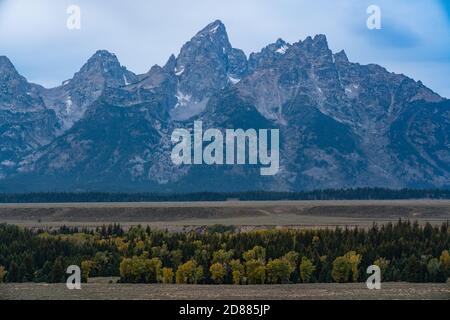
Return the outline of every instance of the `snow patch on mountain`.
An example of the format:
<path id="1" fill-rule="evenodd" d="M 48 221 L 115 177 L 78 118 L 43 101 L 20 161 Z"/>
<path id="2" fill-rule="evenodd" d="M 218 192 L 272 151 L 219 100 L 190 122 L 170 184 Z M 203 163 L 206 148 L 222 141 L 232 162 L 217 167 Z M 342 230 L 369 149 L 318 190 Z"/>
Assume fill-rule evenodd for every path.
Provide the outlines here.
<path id="1" fill-rule="evenodd" d="M 188 94 L 185 94 L 180 91 L 177 91 L 176 97 L 178 102 L 177 103 L 174 108 L 176 109 L 179 107 L 187 106 L 191 101 L 192 96 Z"/>
<path id="2" fill-rule="evenodd" d="M 234 85 L 240 82 L 241 80 L 241 79 L 233 77 L 234 76 L 229 75 L 228 78 L 230 82 Z"/>
<path id="3" fill-rule="evenodd" d="M 176 76 L 180 76 L 184 73 L 185 69 L 186 68 L 182 67 L 179 69 L 181 70 L 175 69 L 175 74 Z"/>
<path id="4" fill-rule="evenodd" d="M 276 52 L 283 55 L 286 54 L 286 53 L 289 48 L 287 45 L 282 45 L 278 50 L 277 48 Z"/>
<path id="5" fill-rule="evenodd" d="M 73 104 L 71 97 L 72 96 L 68 96 L 66 99 L 65 103 L 66 105 L 66 112 L 69 116 L 72 112 L 72 108 Z"/>
<path id="6" fill-rule="evenodd" d="M 125 74 L 124 73 L 123 78 L 125 86 L 127 86 L 131 83 L 129 83 L 127 78 Z"/>

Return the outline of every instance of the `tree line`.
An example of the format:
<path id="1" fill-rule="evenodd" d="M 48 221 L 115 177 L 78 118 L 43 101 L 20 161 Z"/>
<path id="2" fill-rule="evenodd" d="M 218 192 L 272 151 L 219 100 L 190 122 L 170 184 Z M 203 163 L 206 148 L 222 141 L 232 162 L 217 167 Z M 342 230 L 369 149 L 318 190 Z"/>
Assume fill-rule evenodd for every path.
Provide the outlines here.
<path id="1" fill-rule="evenodd" d="M 380 188 L 357 188 L 353 189 L 331 189 L 296 192 L 273 192 L 259 191 L 228 193 L 213 193 L 209 192 L 189 193 L 178 194 L 174 193 L 121 193 L 87 192 L 76 193 L 66 192 L 32 193 L 0 193 L 0 203 L 50 203 L 73 202 L 166 202 L 195 201 L 226 201 L 232 199 L 236 199 L 242 201 L 265 201 L 288 200 L 378 200 L 421 199 L 450 199 L 450 189 L 401 189 L 397 190 Z"/>
<path id="2" fill-rule="evenodd" d="M 382 281 L 446 282 L 450 274 L 450 249 L 449 224 L 445 223 L 439 227 L 428 224 L 421 226 L 416 222 L 400 221 L 380 226 L 374 225 L 369 229 L 275 230 L 244 232 L 236 232 L 220 227 L 204 232 L 174 233 L 137 226 L 125 231 L 117 224 L 100 227 L 94 230 L 63 227 L 56 231 L 34 230 L 4 224 L 0 226 L 0 282 L 42 282 L 55 283 L 64 282 L 67 276 L 66 268 L 71 265 L 80 266 L 84 283 L 93 277 L 118 277 L 122 283 L 231 284 L 241 285 L 260 284 L 355 282 L 365 281 L 368 276 L 366 272 L 368 265 L 378 265 L 382 272 Z"/>

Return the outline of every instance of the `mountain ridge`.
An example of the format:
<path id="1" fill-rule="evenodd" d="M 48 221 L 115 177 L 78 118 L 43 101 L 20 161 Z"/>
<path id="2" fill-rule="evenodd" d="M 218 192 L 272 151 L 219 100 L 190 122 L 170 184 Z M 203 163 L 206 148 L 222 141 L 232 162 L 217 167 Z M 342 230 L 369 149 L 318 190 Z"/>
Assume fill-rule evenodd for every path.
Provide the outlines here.
<path id="1" fill-rule="evenodd" d="M 349 61 L 345 51 L 334 53 L 329 49 L 326 36 L 320 34 L 292 44 L 280 39 L 248 57 L 243 51 L 232 47 L 224 23 L 218 19 L 202 29 L 182 47 L 178 56 L 172 55 L 164 66 L 155 65 L 146 74 L 136 75 L 122 66 L 115 55 L 105 50 L 98 50 L 72 79 L 55 88 L 47 89 L 31 84 L 18 74 L 10 80 L 12 63 L 5 57 L 0 60 L 0 99 L 0 137 L 0 192 L 21 189 L 35 191 L 117 190 L 138 191 L 242 191 L 262 189 L 284 191 L 355 187 L 450 187 L 450 103 L 422 84 L 402 75 L 394 74 L 377 65 L 361 65 Z M 281 173 L 271 178 L 258 177 L 253 167 L 225 166 L 174 167 L 170 162 L 171 132 L 178 127 L 191 128 L 194 120 L 202 120 L 206 125 L 216 128 L 279 128 L 282 136 Z M 8 66 L 8 72 L 2 72 L 2 62 Z M 11 98 L 10 90 L 20 92 Z"/>

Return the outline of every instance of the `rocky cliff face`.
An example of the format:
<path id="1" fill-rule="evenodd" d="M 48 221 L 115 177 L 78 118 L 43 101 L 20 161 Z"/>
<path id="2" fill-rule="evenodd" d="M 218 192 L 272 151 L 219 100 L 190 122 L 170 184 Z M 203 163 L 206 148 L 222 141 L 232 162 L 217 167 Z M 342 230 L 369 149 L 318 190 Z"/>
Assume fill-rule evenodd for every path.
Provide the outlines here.
<path id="1" fill-rule="evenodd" d="M 29 83 L 17 73 L 7 58 L 0 58 L 0 191 L 48 190 L 183 191 L 295 190 L 370 186 L 391 187 L 450 187 L 450 102 L 440 97 L 421 83 L 402 75 L 394 74 L 377 65 L 362 65 L 350 62 L 344 51 L 335 54 L 329 49 L 326 38 L 323 34 L 291 44 L 280 39 L 247 58 L 243 52 L 231 46 L 223 23 L 215 21 L 202 30 L 183 46 L 178 56 L 171 56 L 165 66 L 153 66 L 147 74 L 136 75 L 122 67 L 114 54 L 99 50 L 73 77 L 58 88 L 46 89 Z M 170 159 L 172 147 L 170 136 L 175 128 L 192 128 L 194 120 L 201 120 L 207 128 L 280 129 L 281 143 L 281 171 L 274 177 L 261 177 L 255 166 L 174 166 Z"/>
<path id="2" fill-rule="evenodd" d="M 15 173 L 21 159 L 28 154 L 41 147 L 49 144 L 55 139 L 59 126 L 55 113 L 47 109 L 40 94 L 41 87 L 28 83 L 25 78 L 18 73 L 8 58 L 2 56 L 0 59 L 0 179 L 3 179 L 9 175 Z"/>
<path id="3" fill-rule="evenodd" d="M 104 50 L 101 50 L 96 52 L 73 78 L 64 82 L 61 86 L 48 90 L 44 89 L 39 91 L 48 108 L 55 111 L 61 123 L 63 130 L 69 129 L 79 120 L 83 117 L 88 107 L 101 96 L 105 89 L 109 87 L 117 88 L 122 86 L 126 86 L 137 81 L 137 76 L 125 68 L 121 66 L 116 56 Z"/>

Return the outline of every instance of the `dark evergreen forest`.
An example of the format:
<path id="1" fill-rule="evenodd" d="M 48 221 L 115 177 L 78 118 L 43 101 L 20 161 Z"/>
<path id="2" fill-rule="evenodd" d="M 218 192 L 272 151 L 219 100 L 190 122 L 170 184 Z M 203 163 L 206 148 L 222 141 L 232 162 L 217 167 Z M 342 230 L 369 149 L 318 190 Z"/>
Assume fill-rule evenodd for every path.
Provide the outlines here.
<path id="1" fill-rule="evenodd" d="M 71 265 L 79 265 L 85 282 L 91 277 L 119 277 L 121 282 L 136 283 L 255 284 L 301 283 L 306 282 L 357 282 L 367 280 L 366 268 L 371 265 L 380 266 L 383 281 L 434 282 L 446 282 L 450 272 L 450 250 L 449 223 L 437 227 L 427 224 L 423 226 L 407 221 L 400 221 L 396 224 L 376 225 L 369 229 L 277 230 L 246 232 L 235 232 L 231 227 L 219 226 L 211 227 L 203 232 L 175 233 L 136 226 L 125 232 L 119 225 L 102 226 L 94 230 L 63 227 L 56 231 L 32 230 L 9 225 L 0 225 L 0 281 L 13 282 L 64 282 L 67 276 L 66 268 Z"/>

